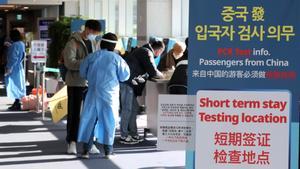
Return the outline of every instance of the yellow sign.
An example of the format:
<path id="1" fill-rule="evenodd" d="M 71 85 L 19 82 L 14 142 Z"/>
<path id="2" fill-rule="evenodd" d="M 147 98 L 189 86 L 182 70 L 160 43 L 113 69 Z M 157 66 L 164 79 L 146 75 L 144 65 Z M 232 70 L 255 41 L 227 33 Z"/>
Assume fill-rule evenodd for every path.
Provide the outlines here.
<path id="1" fill-rule="evenodd" d="M 60 121 L 65 115 L 67 115 L 68 100 L 67 97 L 67 87 L 65 86 L 55 94 L 49 101 L 49 105 L 52 116 L 52 119 L 54 123 L 56 123 Z"/>

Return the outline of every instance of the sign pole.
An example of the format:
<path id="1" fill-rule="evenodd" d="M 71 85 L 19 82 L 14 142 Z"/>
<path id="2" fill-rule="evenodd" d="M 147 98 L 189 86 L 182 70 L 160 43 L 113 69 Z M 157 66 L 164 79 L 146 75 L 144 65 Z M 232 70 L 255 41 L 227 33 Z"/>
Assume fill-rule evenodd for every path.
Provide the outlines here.
<path id="1" fill-rule="evenodd" d="M 44 105 L 44 95 L 45 81 L 45 63 L 41 63 L 43 64 L 42 67 L 42 120 L 45 120 L 45 116 Z"/>
<path id="2" fill-rule="evenodd" d="M 35 89 L 37 85 L 36 84 L 36 79 L 37 75 L 36 70 L 37 72 L 36 67 L 36 63 L 34 63 L 34 87 Z"/>
<path id="3" fill-rule="evenodd" d="M 37 102 L 36 110 L 38 114 L 39 110 L 39 95 L 40 81 L 40 63 L 37 63 L 37 70 L 36 85 L 36 93 L 37 99 L 36 104 Z"/>

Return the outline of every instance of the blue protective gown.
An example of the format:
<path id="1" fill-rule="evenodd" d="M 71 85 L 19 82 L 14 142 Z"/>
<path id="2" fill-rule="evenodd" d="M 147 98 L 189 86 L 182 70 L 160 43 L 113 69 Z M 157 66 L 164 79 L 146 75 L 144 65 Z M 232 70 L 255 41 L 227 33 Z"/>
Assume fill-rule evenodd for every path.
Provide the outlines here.
<path id="1" fill-rule="evenodd" d="M 115 132 L 116 122 L 116 117 L 118 116 L 119 104 L 119 83 L 127 80 L 130 75 L 130 71 L 128 66 L 124 60 L 116 53 L 105 50 L 99 50 L 94 53 L 90 54 L 87 58 L 83 60 L 80 66 L 80 75 L 84 78 L 88 80 L 88 91 L 84 103 L 83 110 L 81 115 L 80 122 L 78 137 L 78 142 L 83 142 L 88 143 L 89 139 L 93 133 L 97 140 L 100 144 L 113 145 Z M 93 132 L 95 128 L 95 132 Z"/>
<path id="2" fill-rule="evenodd" d="M 6 69 L 10 69 L 11 73 L 6 76 L 5 81 L 7 94 L 8 98 L 19 99 L 26 95 L 25 75 L 23 65 L 23 61 L 25 54 L 25 46 L 23 42 L 21 41 L 17 41 L 12 44 L 8 49 L 7 58 L 7 62 Z"/>

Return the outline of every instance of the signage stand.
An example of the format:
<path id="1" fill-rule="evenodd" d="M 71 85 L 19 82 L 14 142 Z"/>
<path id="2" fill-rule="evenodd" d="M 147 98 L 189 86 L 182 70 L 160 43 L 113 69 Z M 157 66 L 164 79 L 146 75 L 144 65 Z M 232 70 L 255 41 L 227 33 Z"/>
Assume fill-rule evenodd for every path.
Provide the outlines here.
<path id="1" fill-rule="evenodd" d="M 45 97 L 44 98 L 45 89 L 44 91 L 45 85 L 45 63 L 34 63 L 35 74 L 34 75 L 35 82 L 34 84 L 37 91 L 36 94 L 37 99 L 36 104 L 36 111 L 37 113 L 41 112 L 42 114 L 42 120 L 49 120 L 45 118 L 45 109 L 44 105 Z M 40 107 L 40 99 L 42 104 Z M 40 89 L 41 91 L 41 97 L 40 94 Z"/>
<path id="2" fill-rule="evenodd" d="M 42 113 L 42 120 L 46 120 L 45 116 L 44 105 L 44 96 L 45 90 L 44 92 L 45 84 L 45 66 L 47 59 L 47 41 L 43 40 L 34 40 L 36 41 L 32 41 L 31 47 L 32 46 L 31 56 L 31 60 L 34 64 L 34 73 L 35 87 L 37 91 L 36 94 L 37 98 L 37 102 L 36 111 Z M 41 86 L 41 101 L 42 103 L 41 108 L 39 104 L 40 102 L 39 90 Z M 42 80 L 41 78 L 42 75 Z"/>

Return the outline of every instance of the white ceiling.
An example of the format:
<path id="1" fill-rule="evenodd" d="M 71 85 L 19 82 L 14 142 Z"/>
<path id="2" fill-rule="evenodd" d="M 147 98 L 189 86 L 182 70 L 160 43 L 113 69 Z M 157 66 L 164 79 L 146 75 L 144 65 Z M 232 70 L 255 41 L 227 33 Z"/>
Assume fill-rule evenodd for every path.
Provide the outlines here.
<path id="1" fill-rule="evenodd" d="M 7 3 L 8 4 L 26 5 L 60 5 L 62 4 L 62 0 L 8 0 Z"/>

